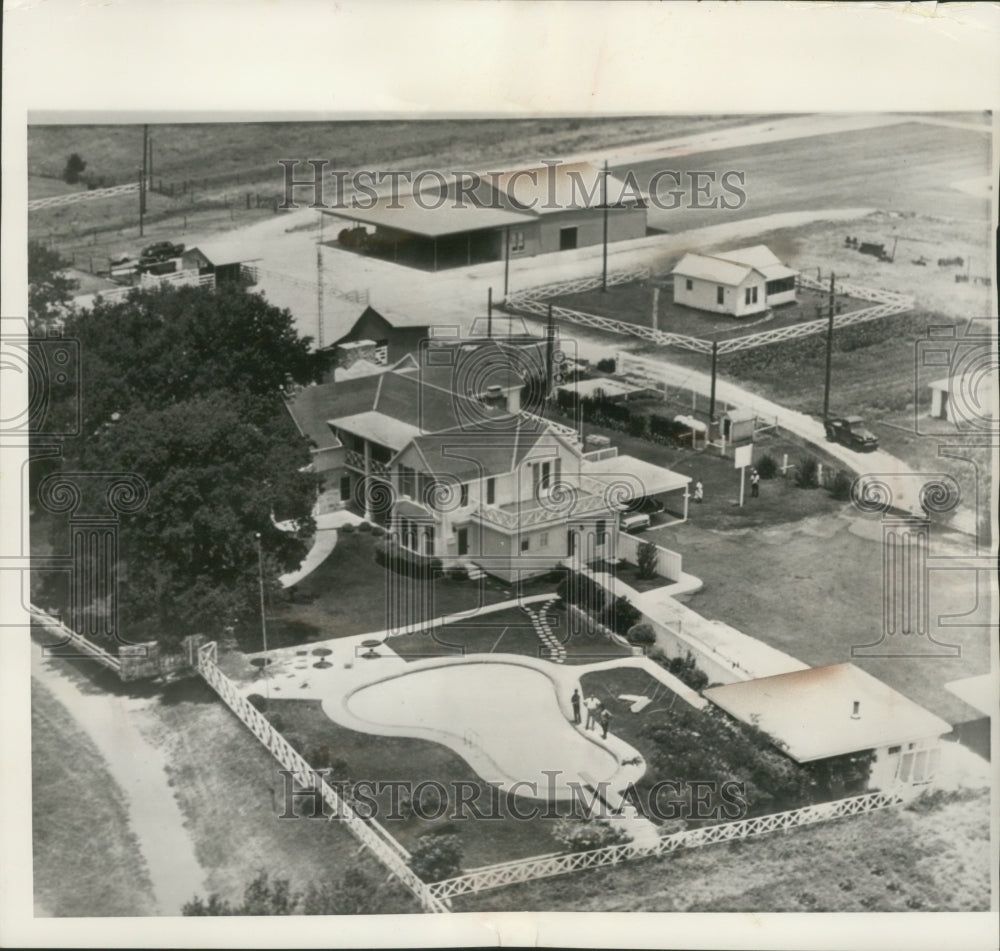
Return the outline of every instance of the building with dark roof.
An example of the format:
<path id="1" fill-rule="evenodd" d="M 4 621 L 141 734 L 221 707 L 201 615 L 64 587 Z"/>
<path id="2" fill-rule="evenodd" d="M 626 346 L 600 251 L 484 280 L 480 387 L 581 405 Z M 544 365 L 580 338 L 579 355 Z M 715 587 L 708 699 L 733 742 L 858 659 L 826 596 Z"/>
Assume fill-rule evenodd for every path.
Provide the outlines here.
<path id="1" fill-rule="evenodd" d="M 453 182 L 419 191 L 419 195 L 397 194 L 378 198 L 368 207 L 342 207 L 323 209 L 323 213 L 352 223 L 339 234 L 341 246 L 403 264 L 436 270 L 581 248 L 603 243 L 607 224 L 607 242 L 612 243 L 646 237 L 646 207 L 641 196 L 627 184 L 587 163 L 555 164 L 482 175 L 478 181 Z"/>

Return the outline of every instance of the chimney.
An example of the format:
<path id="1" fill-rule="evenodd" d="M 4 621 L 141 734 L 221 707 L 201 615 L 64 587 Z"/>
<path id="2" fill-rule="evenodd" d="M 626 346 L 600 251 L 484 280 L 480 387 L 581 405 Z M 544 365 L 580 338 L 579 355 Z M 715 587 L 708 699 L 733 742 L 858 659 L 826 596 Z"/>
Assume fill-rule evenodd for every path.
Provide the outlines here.
<path id="1" fill-rule="evenodd" d="M 860 701 L 855 700 L 853 703 L 853 708 L 851 716 L 852 719 L 860 719 Z"/>

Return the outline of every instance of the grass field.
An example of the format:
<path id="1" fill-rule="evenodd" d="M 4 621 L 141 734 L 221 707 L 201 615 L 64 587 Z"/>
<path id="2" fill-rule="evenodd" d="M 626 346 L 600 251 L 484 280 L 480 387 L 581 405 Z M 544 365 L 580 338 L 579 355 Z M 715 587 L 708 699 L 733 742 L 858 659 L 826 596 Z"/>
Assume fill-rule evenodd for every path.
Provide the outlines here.
<path id="1" fill-rule="evenodd" d="M 455 899 L 456 912 L 516 911 L 621 912 L 744 912 L 987 911 L 990 905 L 989 795 L 984 792 L 971 799 L 949 803 L 924 815 L 907 809 L 894 809 L 759 838 L 677 852 L 665 858 L 634 862 Z"/>
<path id="2" fill-rule="evenodd" d="M 42 916 L 139 916 L 157 913 L 152 888 L 136 837 L 130 827 L 127 803 L 92 741 L 76 725 L 69 713 L 44 685 L 32 679 L 32 811 L 35 914 Z"/>

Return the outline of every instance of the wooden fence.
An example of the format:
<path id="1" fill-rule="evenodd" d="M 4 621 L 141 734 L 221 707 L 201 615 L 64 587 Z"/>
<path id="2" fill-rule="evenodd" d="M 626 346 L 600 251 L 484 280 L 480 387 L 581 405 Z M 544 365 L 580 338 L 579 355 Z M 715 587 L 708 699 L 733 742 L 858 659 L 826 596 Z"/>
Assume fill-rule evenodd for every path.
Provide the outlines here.
<path id="1" fill-rule="evenodd" d="M 29 212 L 46 208 L 62 206 L 90 200 L 102 199 L 138 191 L 140 183 L 133 183 L 108 188 L 96 189 L 31 200 L 26 204 Z"/>
<path id="2" fill-rule="evenodd" d="M 92 642 L 43 610 L 33 605 L 29 605 L 29 612 L 31 619 L 37 623 L 49 633 L 61 638 L 79 648 L 84 655 L 97 661 L 102 665 L 121 675 L 122 671 L 122 663 L 120 659 Z"/>
<path id="3" fill-rule="evenodd" d="M 198 650 L 198 671 L 235 714 L 267 748 L 278 762 L 289 771 L 299 788 L 317 792 L 332 812 L 332 816 L 343 823 L 417 898 L 426 912 L 447 913 L 450 909 L 443 898 L 439 896 L 408 867 L 409 854 L 375 819 L 364 819 L 327 783 L 269 722 L 240 692 L 235 683 L 228 678 L 217 665 L 217 644 L 211 641 Z"/>
<path id="4" fill-rule="evenodd" d="M 488 866 L 430 885 L 430 890 L 441 900 L 530 881 L 642 858 L 661 856 L 683 848 L 693 848 L 756 836 L 867 813 L 899 805 L 908 800 L 903 793 L 894 791 L 873 793 L 734 822 L 697 828 L 663 836 L 655 843 L 641 845 L 632 842 L 581 852 L 568 852 Z"/>
<path id="5" fill-rule="evenodd" d="M 654 544 L 656 555 L 655 574 L 671 582 L 679 581 L 682 573 L 682 556 L 674 551 Z M 638 565 L 638 550 L 645 540 L 621 531 L 618 536 L 617 546 L 617 554 L 633 565 Z"/>
<path id="6" fill-rule="evenodd" d="M 559 306 L 552 306 L 553 318 L 598 330 L 637 337 L 656 344 L 708 354 L 712 352 L 712 341 Z M 842 283 L 839 288 L 842 294 L 871 302 L 876 305 L 834 316 L 834 327 L 839 328 L 904 313 L 913 307 L 913 299 L 895 292 Z M 588 290 L 601 284 L 600 278 L 591 278 L 576 282 L 570 281 L 547 285 L 509 296 L 503 307 L 512 313 L 545 318 L 549 310 L 548 298 Z M 828 318 L 823 318 L 764 331 L 718 342 L 717 354 L 722 355 L 821 333 L 828 327 Z M 609 275 L 608 284 L 620 284 L 647 276 L 642 271 L 623 271 L 615 275 L 615 281 Z M 798 286 L 823 291 L 824 285 L 812 278 L 800 274 Z"/>

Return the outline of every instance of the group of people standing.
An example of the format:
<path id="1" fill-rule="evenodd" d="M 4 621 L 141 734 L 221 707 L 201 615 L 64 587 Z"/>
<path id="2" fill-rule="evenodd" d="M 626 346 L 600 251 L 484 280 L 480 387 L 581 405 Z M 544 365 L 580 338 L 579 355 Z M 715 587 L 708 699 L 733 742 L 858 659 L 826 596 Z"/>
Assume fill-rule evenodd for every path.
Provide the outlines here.
<path id="1" fill-rule="evenodd" d="M 602 705 L 598 698 L 593 695 L 582 701 L 582 705 L 586 710 L 586 720 L 585 729 L 590 730 L 599 725 L 602 729 L 602 738 L 606 738 L 608 733 L 608 726 L 612 715 L 608 709 Z M 581 695 L 578 689 L 574 689 L 571 699 L 574 719 L 574 724 L 579 725 L 581 721 Z"/>

